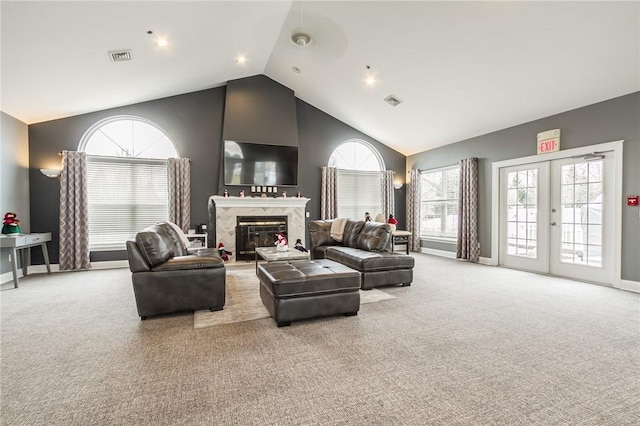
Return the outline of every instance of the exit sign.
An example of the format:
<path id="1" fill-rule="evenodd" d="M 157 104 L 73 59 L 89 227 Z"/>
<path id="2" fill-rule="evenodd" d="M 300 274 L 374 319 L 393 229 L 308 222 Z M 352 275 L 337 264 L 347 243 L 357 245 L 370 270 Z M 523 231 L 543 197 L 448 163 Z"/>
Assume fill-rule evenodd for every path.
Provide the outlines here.
<path id="1" fill-rule="evenodd" d="M 556 129 L 552 130 L 546 131 L 537 134 L 537 153 L 541 154 L 558 151 L 560 150 L 560 129 Z"/>

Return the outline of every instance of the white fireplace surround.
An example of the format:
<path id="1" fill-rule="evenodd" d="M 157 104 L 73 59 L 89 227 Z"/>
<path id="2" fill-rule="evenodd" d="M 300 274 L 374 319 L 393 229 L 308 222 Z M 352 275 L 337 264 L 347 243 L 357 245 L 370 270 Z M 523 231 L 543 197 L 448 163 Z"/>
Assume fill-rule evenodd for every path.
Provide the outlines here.
<path id="1" fill-rule="evenodd" d="M 300 239 L 306 247 L 306 234 L 305 223 L 307 198 L 281 198 L 243 197 L 231 196 L 227 197 L 219 196 L 211 196 L 210 200 L 215 206 L 215 217 L 216 239 L 214 246 L 216 248 L 221 241 L 224 245 L 226 250 L 231 251 L 234 255 L 231 260 L 235 262 L 236 248 L 236 230 L 238 216 L 286 216 L 289 242 L 292 247 L 296 239 Z"/>

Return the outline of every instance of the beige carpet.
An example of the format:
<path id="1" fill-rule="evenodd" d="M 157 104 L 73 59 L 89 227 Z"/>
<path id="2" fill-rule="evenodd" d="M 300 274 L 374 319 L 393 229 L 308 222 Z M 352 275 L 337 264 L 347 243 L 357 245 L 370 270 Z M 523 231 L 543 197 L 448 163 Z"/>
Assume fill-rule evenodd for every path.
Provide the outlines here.
<path id="1" fill-rule="evenodd" d="M 254 266 L 227 268 L 226 287 L 226 302 L 223 310 L 214 312 L 208 310 L 196 311 L 194 315 L 194 328 L 196 329 L 266 318 L 271 317 L 260 299 L 259 290 L 259 281 L 255 274 Z M 360 290 L 361 304 L 364 304 L 396 299 L 396 297 L 376 289 L 364 291 Z"/>

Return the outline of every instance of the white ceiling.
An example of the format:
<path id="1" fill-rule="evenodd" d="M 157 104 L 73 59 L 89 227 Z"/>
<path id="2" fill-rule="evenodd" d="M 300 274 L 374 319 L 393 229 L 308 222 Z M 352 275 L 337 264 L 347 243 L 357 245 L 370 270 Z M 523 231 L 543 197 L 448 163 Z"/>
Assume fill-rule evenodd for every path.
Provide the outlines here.
<path id="1" fill-rule="evenodd" d="M 1 110 L 28 124 L 225 85 L 226 81 L 262 73 L 295 91 L 296 96 L 406 155 L 408 155 L 640 90 L 640 2 L 480 2 L 309 1 L 91 2 L 1 2 Z M 289 40 L 292 33 L 301 29 L 313 37 L 312 44 L 302 49 Z M 108 51 L 131 48 L 132 62 L 111 63 Z M 391 93 L 404 102 L 393 108 L 382 100 Z M 368 64 L 377 81 L 371 88 L 364 83 Z M 155 45 L 156 36 L 166 37 L 170 44 L 163 49 Z M 238 53 L 248 56 L 245 65 L 235 64 Z M 296 75 L 291 66 L 299 67 L 302 72 Z"/>

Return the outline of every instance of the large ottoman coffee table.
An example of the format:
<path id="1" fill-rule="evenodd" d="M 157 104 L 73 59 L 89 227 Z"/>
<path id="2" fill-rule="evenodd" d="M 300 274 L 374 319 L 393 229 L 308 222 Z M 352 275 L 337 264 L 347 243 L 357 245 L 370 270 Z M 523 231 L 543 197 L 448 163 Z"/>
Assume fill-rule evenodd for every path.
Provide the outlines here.
<path id="1" fill-rule="evenodd" d="M 263 303 L 279 327 L 288 326 L 294 321 L 336 315 L 356 316 L 360 306 L 360 276 L 359 272 L 341 264 L 327 259 L 320 259 L 307 261 L 293 261 L 289 263 L 269 263 L 258 266 L 258 276 L 260 280 L 260 295 Z"/>

